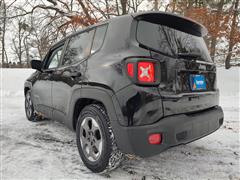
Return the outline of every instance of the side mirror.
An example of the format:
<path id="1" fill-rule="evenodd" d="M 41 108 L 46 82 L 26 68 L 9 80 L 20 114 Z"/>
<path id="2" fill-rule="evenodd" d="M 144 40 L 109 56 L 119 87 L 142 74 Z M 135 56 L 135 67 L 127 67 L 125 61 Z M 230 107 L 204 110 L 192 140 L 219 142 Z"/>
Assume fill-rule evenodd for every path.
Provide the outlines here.
<path id="1" fill-rule="evenodd" d="M 32 69 L 37 69 L 35 70 L 41 71 L 42 67 L 42 61 L 38 60 L 33 60 L 32 59 L 31 64 Z"/>

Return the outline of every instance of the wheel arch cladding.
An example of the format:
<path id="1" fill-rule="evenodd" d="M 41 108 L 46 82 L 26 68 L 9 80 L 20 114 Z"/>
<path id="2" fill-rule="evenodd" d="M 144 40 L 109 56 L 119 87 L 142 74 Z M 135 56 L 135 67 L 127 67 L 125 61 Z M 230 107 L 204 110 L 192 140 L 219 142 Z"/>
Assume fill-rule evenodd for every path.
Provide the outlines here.
<path id="1" fill-rule="evenodd" d="M 24 95 L 26 96 L 27 91 L 31 90 L 30 89 L 29 87 L 24 87 Z"/>
<path id="2" fill-rule="evenodd" d="M 117 117 L 115 111 L 112 100 L 112 97 L 111 97 L 113 93 L 109 90 L 107 90 L 100 88 L 92 88 L 94 87 L 88 88 L 89 87 L 85 88 L 81 88 L 79 93 L 76 94 L 79 96 L 73 96 L 70 110 L 72 110 L 72 112 L 70 112 L 71 118 L 71 125 L 74 130 L 76 130 L 76 126 L 78 118 L 79 115 L 84 107 L 90 104 L 101 104 L 106 110 L 108 115 L 111 122 L 113 121 L 117 121 Z"/>
<path id="3" fill-rule="evenodd" d="M 26 95 L 27 91 L 31 90 L 32 85 L 31 82 L 27 81 L 25 81 L 24 86 L 24 95 Z"/>
<path id="4" fill-rule="evenodd" d="M 76 127 L 78 119 L 79 116 L 84 107 L 88 106 L 86 105 L 95 104 L 99 104 L 105 108 L 106 110 L 106 108 L 102 102 L 91 98 L 79 98 L 75 104 L 73 114 L 73 118 L 72 123 L 73 123 L 72 125 L 74 130 L 76 130 Z"/>

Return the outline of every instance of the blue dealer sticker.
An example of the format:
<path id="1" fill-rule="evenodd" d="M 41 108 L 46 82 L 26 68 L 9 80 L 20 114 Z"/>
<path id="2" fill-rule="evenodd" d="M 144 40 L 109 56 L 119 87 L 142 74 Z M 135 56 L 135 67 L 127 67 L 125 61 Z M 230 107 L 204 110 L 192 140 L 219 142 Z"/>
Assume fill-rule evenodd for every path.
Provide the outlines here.
<path id="1" fill-rule="evenodd" d="M 195 75 L 191 74 L 190 77 L 190 83 L 191 89 L 192 91 L 201 90 L 206 90 L 206 80 L 204 75 Z"/>

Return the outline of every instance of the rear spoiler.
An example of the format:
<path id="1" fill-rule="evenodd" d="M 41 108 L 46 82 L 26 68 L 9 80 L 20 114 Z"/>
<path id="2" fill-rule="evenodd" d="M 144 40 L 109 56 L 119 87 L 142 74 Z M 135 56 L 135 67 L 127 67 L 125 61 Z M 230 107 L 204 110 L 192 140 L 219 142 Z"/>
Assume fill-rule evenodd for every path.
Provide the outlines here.
<path id="1" fill-rule="evenodd" d="M 138 13 L 132 14 L 132 17 L 137 20 L 141 20 L 150 22 L 152 23 L 164 25 L 178 30 L 190 34 L 201 37 L 206 36 L 208 32 L 206 28 L 201 24 L 191 19 L 185 17 L 170 13 L 163 12 L 159 12 L 155 11 L 157 12 L 150 12 Z"/>

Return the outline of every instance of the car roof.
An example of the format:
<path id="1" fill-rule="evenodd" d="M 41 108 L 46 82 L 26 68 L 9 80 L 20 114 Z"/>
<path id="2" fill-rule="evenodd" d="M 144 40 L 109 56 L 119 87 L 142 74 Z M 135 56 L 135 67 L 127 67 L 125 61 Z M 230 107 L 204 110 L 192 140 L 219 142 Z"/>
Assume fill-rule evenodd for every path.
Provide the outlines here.
<path id="1" fill-rule="evenodd" d="M 146 20 L 150 22 L 157 23 L 171 27 L 197 36 L 205 36 L 207 33 L 207 29 L 201 24 L 189 18 L 185 17 L 175 14 L 166 12 L 158 11 L 147 11 L 145 12 L 133 13 L 115 17 L 86 27 L 73 33 L 72 33 L 53 45 L 51 49 L 57 47 L 63 43 L 68 39 L 82 32 L 90 30 L 95 27 L 110 23 L 113 21 L 116 21 L 124 19 L 128 19 L 130 18 L 140 20 Z"/>

